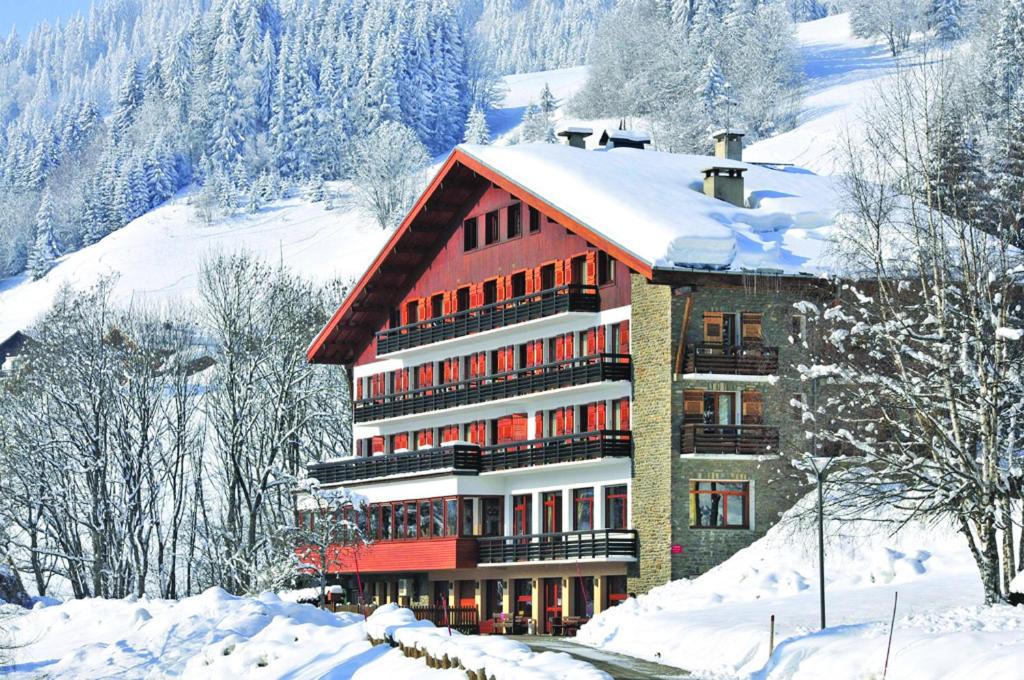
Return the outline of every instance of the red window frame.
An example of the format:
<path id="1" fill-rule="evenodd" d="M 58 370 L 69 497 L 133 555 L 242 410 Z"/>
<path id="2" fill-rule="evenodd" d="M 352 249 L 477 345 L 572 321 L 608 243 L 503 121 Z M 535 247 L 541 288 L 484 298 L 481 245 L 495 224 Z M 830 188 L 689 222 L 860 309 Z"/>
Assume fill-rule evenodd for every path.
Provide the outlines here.
<path id="1" fill-rule="evenodd" d="M 572 490 L 573 500 L 573 531 L 588 531 L 594 529 L 594 491 L 593 487 L 585 487 Z M 589 506 L 589 514 L 590 528 L 580 528 L 580 506 Z M 589 491 L 589 496 L 581 495 Z"/>
<path id="2" fill-rule="evenodd" d="M 743 480 L 690 480 L 691 507 L 690 518 L 690 528 L 697 529 L 750 529 L 750 482 Z M 716 495 L 722 497 L 722 525 L 699 525 L 700 514 L 697 510 L 697 504 L 701 495 Z M 728 524 L 730 501 L 734 503 L 739 501 L 742 505 L 742 522 L 738 524 Z M 721 489 L 713 488 L 719 484 L 740 484 L 743 490 Z M 702 489 L 698 487 L 704 483 L 713 486 L 709 489 Z"/>

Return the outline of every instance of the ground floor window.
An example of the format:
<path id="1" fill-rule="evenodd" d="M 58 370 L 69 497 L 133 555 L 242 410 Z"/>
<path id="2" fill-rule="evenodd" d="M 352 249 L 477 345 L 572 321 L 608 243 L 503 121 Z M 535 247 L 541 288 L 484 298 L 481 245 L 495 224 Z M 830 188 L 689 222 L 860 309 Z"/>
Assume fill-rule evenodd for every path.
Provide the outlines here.
<path id="1" fill-rule="evenodd" d="M 749 482 L 691 480 L 690 499 L 690 523 L 692 528 L 749 528 L 750 500 Z"/>
<path id="2" fill-rule="evenodd" d="M 572 609 L 572 615 L 579 617 L 592 617 L 594 611 L 593 607 L 594 589 L 594 577 L 590 576 L 582 577 L 578 576 L 573 579 L 573 585 L 576 591 Z"/>
<path id="3" fill-rule="evenodd" d="M 515 579 L 513 583 L 514 591 L 514 606 L 516 615 L 528 617 L 532 616 L 532 606 L 533 596 L 531 579 Z"/>
<path id="4" fill-rule="evenodd" d="M 613 575 L 606 577 L 606 597 L 608 606 L 614 606 L 628 598 L 627 584 L 627 578 L 623 575 Z"/>

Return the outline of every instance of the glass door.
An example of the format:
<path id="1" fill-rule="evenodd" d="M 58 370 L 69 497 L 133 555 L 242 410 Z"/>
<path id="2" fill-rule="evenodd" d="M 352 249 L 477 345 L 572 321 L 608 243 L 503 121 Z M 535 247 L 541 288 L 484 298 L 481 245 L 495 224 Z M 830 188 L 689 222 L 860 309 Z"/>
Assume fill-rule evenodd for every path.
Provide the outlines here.
<path id="1" fill-rule="evenodd" d="M 543 631 L 549 634 L 552 634 L 554 619 L 560 619 L 562 607 L 561 578 L 547 578 L 543 579 L 544 587 Z"/>

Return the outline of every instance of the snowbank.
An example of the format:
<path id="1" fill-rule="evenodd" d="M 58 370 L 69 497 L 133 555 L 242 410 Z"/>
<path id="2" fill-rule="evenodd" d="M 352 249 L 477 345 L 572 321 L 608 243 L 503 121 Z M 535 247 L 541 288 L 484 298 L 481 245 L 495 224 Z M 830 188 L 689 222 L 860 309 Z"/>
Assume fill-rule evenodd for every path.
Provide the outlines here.
<path id="1" fill-rule="evenodd" d="M 860 521 L 827 523 L 826 586 L 829 629 L 818 632 L 817 530 L 805 513 L 812 503 L 809 496 L 764 537 L 718 567 L 695 579 L 674 581 L 598 615 L 579 632 L 579 642 L 697 671 L 761 678 L 863 678 L 881 674 L 894 593 L 900 592 L 890 668 L 890 678 L 1014 677 L 1006 672 L 1010 664 L 1024 664 L 1024 608 L 978 606 L 982 598 L 980 580 L 966 543 L 952 527 L 911 523 L 898 531 L 894 518 L 880 514 Z M 776 649 L 769 660 L 769 619 L 776 615 Z"/>
<path id="2" fill-rule="evenodd" d="M 417 621 L 410 610 L 389 604 L 377 609 L 369 618 L 365 629 L 372 639 L 387 639 L 408 648 L 412 648 L 438 659 L 445 657 L 458 660 L 466 670 L 486 670 L 486 676 L 498 680 L 610 680 L 610 676 L 587 663 L 577 660 L 566 654 L 554 652 L 535 653 L 525 644 L 500 636 L 467 636 L 443 627 L 439 628 L 426 621 Z"/>

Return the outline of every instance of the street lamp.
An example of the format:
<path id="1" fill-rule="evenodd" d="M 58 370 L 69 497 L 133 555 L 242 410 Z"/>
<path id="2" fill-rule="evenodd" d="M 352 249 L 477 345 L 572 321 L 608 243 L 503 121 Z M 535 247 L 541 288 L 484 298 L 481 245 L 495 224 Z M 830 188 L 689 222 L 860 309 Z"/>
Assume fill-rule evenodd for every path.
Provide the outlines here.
<path id="1" fill-rule="evenodd" d="M 817 455 L 809 457 L 816 478 L 817 492 L 818 538 L 819 568 L 820 621 L 822 631 L 826 626 L 825 582 L 824 553 L 823 488 L 827 471 L 839 457 L 838 455 Z"/>

